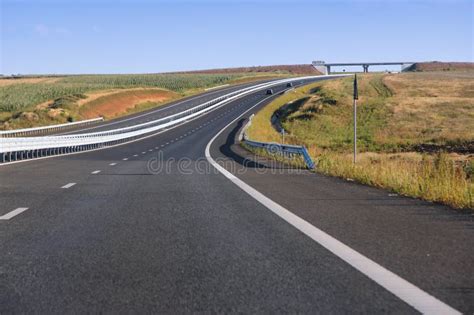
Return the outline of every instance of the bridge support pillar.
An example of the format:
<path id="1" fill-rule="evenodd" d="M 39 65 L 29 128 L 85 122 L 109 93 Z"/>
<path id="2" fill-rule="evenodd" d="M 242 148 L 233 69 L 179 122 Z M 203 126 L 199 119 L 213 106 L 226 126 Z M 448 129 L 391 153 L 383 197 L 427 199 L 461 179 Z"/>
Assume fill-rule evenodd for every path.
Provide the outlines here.
<path id="1" fill-rule="evenodd" d="M 363 66 L 363 71 L 364 73 L 368 73 L 369 71 L 368 72 L 369 65 L 365 64 Z"/>
<path id="2" fill-rule="evenodd" d="M 331 67 L 330 66 L 326 66 L 327 69 L 326 74 L 328 74 L 328 76 L 331 72 Z"/>

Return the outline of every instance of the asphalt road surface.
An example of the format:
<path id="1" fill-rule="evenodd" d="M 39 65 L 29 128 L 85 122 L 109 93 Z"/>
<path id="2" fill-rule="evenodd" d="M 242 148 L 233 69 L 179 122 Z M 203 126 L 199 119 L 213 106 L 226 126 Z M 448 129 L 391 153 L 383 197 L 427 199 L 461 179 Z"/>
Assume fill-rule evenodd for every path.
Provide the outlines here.
<path id="1" fill-rule="evenodd" d="M 262 91 L 241 98 L 205 115 L 152 137 L 108 149 L 0 166 L 0 217 L 17 210 L 9 220 L 0 220 L 0 313 L 86 313 L 94 312 L 149 313 L 228 312 L 263 313 L 417 313 L 424 292 L 435 302 L 431 311 L 474 313 L 474 217 L 436 204 L 392 195 L 385 191 L 278 165 L 256 158 L 235 144 L 235 137 L 248 116 L 272 99 Z M 274 212 L 260 200 L 237 185 L 238 180 L 244 182 L 310 225 L 307 233 Z M 414 286 L 413 300 L 390 286 L 392 278 L 381 284 L 373 279 L 379 265 Z M 321 230 L 353 250 L 345 261 L 336 250 L 328 250 L 327 244 L 307 236 L 313 227 Z M 366 271 L 361 271 L 351 259 L 356 253 L 373 262 Z M 210 164 L 211 159 L 233 174 L 233 180 Z M 280 85 L 274 92 L 284 91 L 285 87 Z"/>

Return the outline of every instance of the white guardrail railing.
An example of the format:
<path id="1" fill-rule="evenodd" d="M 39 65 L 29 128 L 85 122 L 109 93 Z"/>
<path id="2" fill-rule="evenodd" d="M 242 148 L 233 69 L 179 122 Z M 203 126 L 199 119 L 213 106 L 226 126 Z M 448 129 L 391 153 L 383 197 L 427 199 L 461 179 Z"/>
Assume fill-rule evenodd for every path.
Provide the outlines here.
<path id="1" fill-rule="evenodd" d="M 96 149 L 121 143 L 133 140 L 147 134 L 173 126 L 208 112 L 230 101 L 243 96 L 247 94 L 274 86 L 291 82 L 306 81 L 322 77 L 320 76 L 307 76 L 280 80 L 256 85 L 232 92 L 182 112 L 152 121 L 131 126 L 104 131 L 89 133 L 83 133 L 52 136 L 5 138 L 0 138 L 0 163 L 10 162 L 25 159 L 37 158 L 46 156 L 71 153 L 76 152 Z"/>
<path id="2" fill-rule="evenodd" d="M 0 137 L 19 137 L 32 135 L 32 136 L 41 134 L 47 132 L 51 132 L 58 131 L 66 129 L 73 127 L 90 125 L 94 123 L 103 121 L 105 119 L 102 117 L 96 118 L 61 124 L 29 128 L 22 129 L 8 130 L 0 131 Z"/>

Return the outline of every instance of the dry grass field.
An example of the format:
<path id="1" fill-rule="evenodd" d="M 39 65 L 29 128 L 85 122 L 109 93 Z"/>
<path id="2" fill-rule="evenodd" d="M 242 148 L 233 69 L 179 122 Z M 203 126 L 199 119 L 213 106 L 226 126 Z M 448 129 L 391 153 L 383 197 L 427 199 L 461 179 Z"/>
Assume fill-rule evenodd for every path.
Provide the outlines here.
<path id="1" fill-rule="evenodd" d="M 359 76 L 358 147 L 360 151 L 358 163 L 354 166 L 352 162 L 352 78 L 328 81 L 297 89 L 280 97 L 259 112 L 254 118 L 248 133 L 250 138 L 264 141 L 281 142 L 281 137 L 271 125 L 271 116 L 278 111 L 282 125 L 287 131 L 286 142 L 305 145 L 318 163 L 318 170 L 325 173 L 346 178 L 351 178 L 367 184 L 387 188 L 402 194 L 445 203 L 458 208 L 472 208 L 474 195 L 473 177 L 474 111 L 474 72 L 437 72 L 431 73 L 374 74 Z"/>

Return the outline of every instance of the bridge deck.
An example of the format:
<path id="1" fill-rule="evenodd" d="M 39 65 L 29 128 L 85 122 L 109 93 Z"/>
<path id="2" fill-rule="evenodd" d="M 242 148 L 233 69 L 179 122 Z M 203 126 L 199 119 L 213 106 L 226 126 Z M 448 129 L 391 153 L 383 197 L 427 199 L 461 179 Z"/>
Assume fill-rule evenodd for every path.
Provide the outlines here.
<path id="1" fill-rule="evenodd" d="M 358 66 L 367 65 L 371 66 L 380 65 L 395 65 L 412 64 L 416 62 L 363 62 L 357 63 L 359 62 L 355 62 L 353 63 L 329 63 L 319 64 L 322 66 Z"/>

